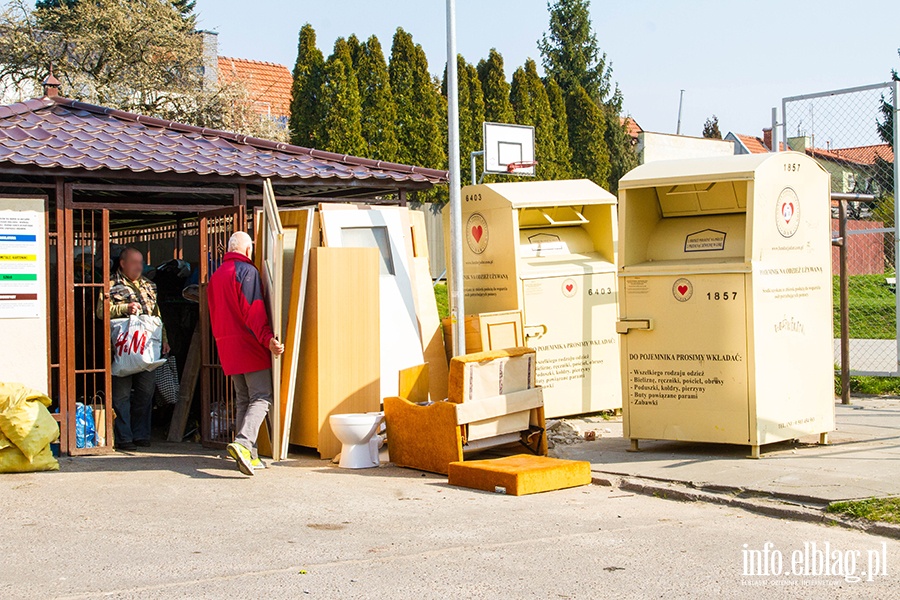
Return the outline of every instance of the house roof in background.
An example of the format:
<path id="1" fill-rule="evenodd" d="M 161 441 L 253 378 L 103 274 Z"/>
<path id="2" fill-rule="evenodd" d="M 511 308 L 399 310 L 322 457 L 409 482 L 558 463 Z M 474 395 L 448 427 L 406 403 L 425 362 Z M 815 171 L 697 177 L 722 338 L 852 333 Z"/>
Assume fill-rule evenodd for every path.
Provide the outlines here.
<path id="1" fill-rule="evenodd" d="M 756 154 L 769 153 L 770 151 L 763 140 L 759 137 L 733 133 L 733 134 L 751 154 Z"/>
<path id="2" fill-rule="evenodd" d="M 280 117 L 289 117 L 290 111 L 292 80 L 291 74 L 286 66 L 275 63 L 219 56 L 218 61 L 218 75 L 220 83 L 227 84 L 238 82 L 246 86 L 255 111 L 263 116 Z"/>
<path id="3" fill-rule="evenodd" d="M 842 161 L 864 165 L 874 165 L 877 158 L 887 162 L 892 163 L 894 158 L 893 150 L 889 144 L 878 144 L 864 146 L 845 148 L 831 148 L 827 149 L 817 148 L 806 149 L 809 154 L 826 159 Z"/>
<path id="4" fill-rule="evenodd" d="M 620 123 L 626 127 L 626 131 L 630 137 L 636 138 L 643 130 L 637 122 L 631 117 L 620 117 Z"/>

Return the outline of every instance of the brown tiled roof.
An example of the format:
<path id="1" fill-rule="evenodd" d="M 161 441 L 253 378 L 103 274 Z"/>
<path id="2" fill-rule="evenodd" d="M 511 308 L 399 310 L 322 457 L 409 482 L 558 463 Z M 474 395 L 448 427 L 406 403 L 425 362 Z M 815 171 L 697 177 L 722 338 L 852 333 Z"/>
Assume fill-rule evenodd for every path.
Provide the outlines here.
<path id="1" fill-rule="evenodd" d="M 84 103 L 57 96 L 52 98 L 46 97 L 0 107 L 0 171 L 4 164 L 48 168 L 191 174 L 329 182 L 373 180 L 384 183 L 401 182 L 432 184 L 445 182 L 449 179 L 446 171 L 385 162 L 328 152 L 178 123 Z"/>
<path id="2" fill-rule="evenodd" d="M 624 125 L 629 136 L 635 138 L 644 131 L 639 125 L 633 118 L 629 117 L 620 117 L 620 124 Z"/>
<path id="3" fill-rule="evenodd" d="M 892 163 L 894 158 L 893 150 L 889 144 L 878 144 L 865 146 L 846 148 L 834 148 L 830 149 L 814 148 L 807 149 L 808 154 L 831 160 L 841 161 L 863 165 L 874 165 L 877 157 L 886 162 Z"/>
<path id="4" fill-rule="evenodd" d="M 227 84 L 235 82 L 242 83 L 246 88 L 255 111 L 264 116 L 279 117 L 289 117 L 291 99 L 292 77 L 286 66 L 274 63 L 218 56 L 218 75 L 220 83 Z"/>
<path id="5" fill-rule="evenodd" d="M 738 134 L 734 134 L 748 150 L 752 154 L 766 153 L 771 152 L 764 142 L 760 137 Z"/>

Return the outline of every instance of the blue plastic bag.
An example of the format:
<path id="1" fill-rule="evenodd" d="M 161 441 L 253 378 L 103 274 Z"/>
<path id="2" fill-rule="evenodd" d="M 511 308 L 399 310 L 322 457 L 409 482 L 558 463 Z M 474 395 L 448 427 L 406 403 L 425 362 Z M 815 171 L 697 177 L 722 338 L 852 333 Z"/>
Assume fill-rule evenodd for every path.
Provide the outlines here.
<path id="1" fill-rule="evenodd" d="M 90 407 L 86 407 L 83 403 L 76 403 L 76 448 L 92 448 L 96 446 L 96 432 L 93 411 Z"/>

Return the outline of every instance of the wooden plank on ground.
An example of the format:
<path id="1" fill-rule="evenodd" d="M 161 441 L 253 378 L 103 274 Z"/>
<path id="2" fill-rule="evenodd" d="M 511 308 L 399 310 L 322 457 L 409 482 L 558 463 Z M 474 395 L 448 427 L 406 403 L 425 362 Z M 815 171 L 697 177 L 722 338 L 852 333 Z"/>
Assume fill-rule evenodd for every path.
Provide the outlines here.
<path id="1" fill-rule="evenodd" d="M 180 442 L 183 438 L 201 368 L 202 357 L 201 352 L 201 330 L 199 322 L 195 327 L 191 340 L 179 387 L 178 400 L 174 408 L 169 428 L 168 441 Z"/>

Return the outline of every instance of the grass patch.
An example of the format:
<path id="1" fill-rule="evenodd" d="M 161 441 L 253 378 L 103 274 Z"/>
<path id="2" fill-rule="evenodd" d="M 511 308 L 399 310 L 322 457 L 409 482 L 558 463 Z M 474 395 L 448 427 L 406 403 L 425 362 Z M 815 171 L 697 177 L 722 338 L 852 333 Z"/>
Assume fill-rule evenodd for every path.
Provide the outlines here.
<path id="1" fill-rule="evenodd" d="M 849 288 L 849 305 L 850 337 L 866 339 L 892 339 L 896 338 L 895 315 L 895 295 L 887 285 L 885 279 L 886 275 L 850 275 Z M 840 336 L 839 276 L 833 276 L 834 315 L 833 320 L 835 338 Z"/>
<path id="2" fill-rule="evenodd" d="M 850 376 L 850 389 L 851 393 L 876 396 L 900 396 L 900 377 Z M 841 385 L 839 368 L 836 365 L 834 379 L 834 390 L 835 396 L 841 396 Z"/>
<path id="3" fill-rule="evenodd" d="M 827 512 L 874 521 L 878 521 L 890 523 L 900 523 L 900 497 L 892 497 L 890 498 L 874 498 L 852 501 L 834 502 L 827 507 Z"/>
<path id="4" fill-rule="evenodd" d="M 851 376 L 850 381 L 850 388 L 851 392 L 863 394 L 884 396 L 889 395 L 895 396 L 900 394 L 900 378 L 892 377 Z"/>
<path id="5" fill-rule="evenodd" d="M 438 309 L 440 319 L 445 318 L 449 316 L 449 302 L 447 285 L 444 283 L 440 283 L 434 286 L 434 291 Z"/>

